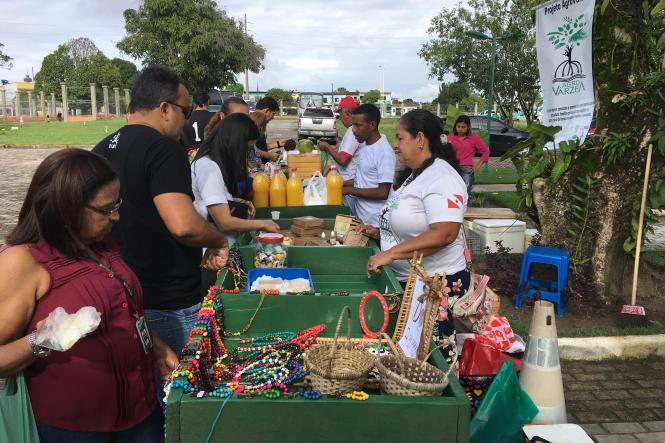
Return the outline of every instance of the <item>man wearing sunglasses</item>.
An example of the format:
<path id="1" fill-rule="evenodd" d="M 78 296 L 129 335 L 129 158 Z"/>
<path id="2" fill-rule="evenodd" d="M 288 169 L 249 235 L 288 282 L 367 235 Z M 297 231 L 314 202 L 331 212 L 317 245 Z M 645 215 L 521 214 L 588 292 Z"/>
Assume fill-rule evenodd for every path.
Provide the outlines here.
<path id="1" fill-rule="evenodd" d="M 228 244 L 225 236 L 211 227 L 196 211 L 193 204 L 191 176 L 188 160 L 177 140 L 189 116 L 189 95 L 184 81 L 164 67 L 152 66 L 143 70 L 132 88 L 127 125 L 100 142 L 92 151 L 110 160 L 120 179 L 122 206 L 104 210 L 119 210 L 121 217 L 111 233 L 121 247 L 123 257 L 138 276 L 143 288 L 146 317 L 151 330 L 159 336 L 177 353 L 182 349 L 194 324 L 200 301 L 201 267 L 213 270 L 221 269 L 226 263 L 228 255 Z M 202 247 L 208 248 L 202 261 Z"/>

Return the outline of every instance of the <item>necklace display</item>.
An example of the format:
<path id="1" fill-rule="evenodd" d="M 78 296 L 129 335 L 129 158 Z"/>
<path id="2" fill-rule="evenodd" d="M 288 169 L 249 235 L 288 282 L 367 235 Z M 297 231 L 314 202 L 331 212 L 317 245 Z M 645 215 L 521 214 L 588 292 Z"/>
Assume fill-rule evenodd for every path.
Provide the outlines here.
<path id="1" fill-rule="evenodd" d="M 224 311 L 221 296 L 223 292 L 218 286 L 212 286 L 203 301 L 194 326 L 190 333 L 188 342 L 183 351 L 183 357 L 178 368 L 173 372 L 171 388 L 180 388 L 198 397 L 209 395 L 214 397 L 225 398 L 233 393 L 248 396 L 269 391 L 267 398 L 276 398 L 278 394 L 288 392 L 287 384 L 301 380 L 307 373 L 302 364 L 302 354 L 326 328 L 325 324 L 318 325 L 299 332 L 279 331 L 252 338 L 242 339 L 238 348 L 230 352 L 224 345 L 221 337 L 238 336 L 248 331 L 263 302 L 263 297 L 249 321 L 242 332 L 230 333 L 224 329 Z"/>

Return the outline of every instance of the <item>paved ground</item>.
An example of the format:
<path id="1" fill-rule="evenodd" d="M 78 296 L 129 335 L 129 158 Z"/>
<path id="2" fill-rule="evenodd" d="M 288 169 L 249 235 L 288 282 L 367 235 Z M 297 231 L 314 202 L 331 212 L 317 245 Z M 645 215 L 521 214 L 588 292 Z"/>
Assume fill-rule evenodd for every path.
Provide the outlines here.
<path id="1" fill-rule="evenodd" d="M 579 424 L 600 443 L 665 442 L 665 358 L 652 358 L 647 360 L 612 360 L 597 362 L 562 362 L 562 368 L 567 410 L 569 422 Z"/>

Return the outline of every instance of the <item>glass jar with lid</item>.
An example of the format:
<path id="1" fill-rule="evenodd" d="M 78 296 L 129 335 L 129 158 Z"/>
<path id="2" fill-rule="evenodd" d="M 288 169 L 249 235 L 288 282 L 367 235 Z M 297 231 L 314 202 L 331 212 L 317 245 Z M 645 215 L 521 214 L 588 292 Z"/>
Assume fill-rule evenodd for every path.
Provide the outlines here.
<path id="1" fill-rule="evenodd" d="M 278 233 L 263 233 L 258 236 L 256 241 L 254 255 L 254 267 L 259 268 L 282 268 L 286 266 L 287 254 L 287 247 L 283 244 L 284 236 Z"/>

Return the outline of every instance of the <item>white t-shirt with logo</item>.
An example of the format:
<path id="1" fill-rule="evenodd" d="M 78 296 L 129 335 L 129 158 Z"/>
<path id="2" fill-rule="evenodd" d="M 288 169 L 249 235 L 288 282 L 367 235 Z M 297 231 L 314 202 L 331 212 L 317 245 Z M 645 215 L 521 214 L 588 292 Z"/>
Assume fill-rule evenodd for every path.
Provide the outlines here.
<path id="1" fill-rule="evenodd" d="M 356 172 L 354 180 L 354 187 L 359 188 L 378 188 L 380 183 L 393 183 L 395 172 L 396 156 L 385 135 L 381 135 L 380 139 L 372 145 L 367 145 L 363 143 L 359 146 L 360 151 L 357 157 L 356 168 Z M 365 224 L 374 226 L 378 226 L 379 219 L 379 215 L 385 203 L 385 200 L 376 200 L 357 197 L 357 202 L 355 208 L 357 217 Z"/>
<path id="2" fill-rule="evenodd" d="M 192 190 L 195 199 L 193 204 L 197 212 L 207 221 L 209 215 L 208 206 L 219 204 L 228 204 L 229 201 L 233 201 L 233 197 L 226 186 L 223 177 L 220 167 L 212 160 L 207 155 L 195 161 L 191 165 Z M 227 231 L 223 234 L 225 234 L 231 247 L 235 241 L 237 232 Z M 215 224 L 212 221 L 210 224 L 217 229 Z"/>
<path id="3" fill-rule="evenodd" d="M 347 166 L 343 166 L 335 161 L 339 173 L 344 181 L 350 180 L 355 178 L 356 166 L 357 158 L 361 144 L 356 139 L 350 126 L 341 140 L 339 147 L 339 153 L 342 155 L 351 159 Z"/>
<path id="4" fill-rule="evenodd" d="M 414 238 L 428 230 L 431 224 L 439 222 L 448 222 L 463 223 L 464 214 L 467 204 L 467 196 L 466 185 L 458 173 L 446 161 L 437 158 L 433 163 L 414 179 L 408 178 L 399 189 L 392 191 L 380 215 L 381 250 L 385 251 L 398 244 Z M 457 238 L 451 243 L 430 256 L 424 257 L 423 266 L 430 276 L 439 273 L 453 274 L 466 268 L 462 228 L 461 226 Z M 404 281 L 408 278 L 409 266 L 408 260 L 395 260 L 392 266 L 398 280 Z"/>

